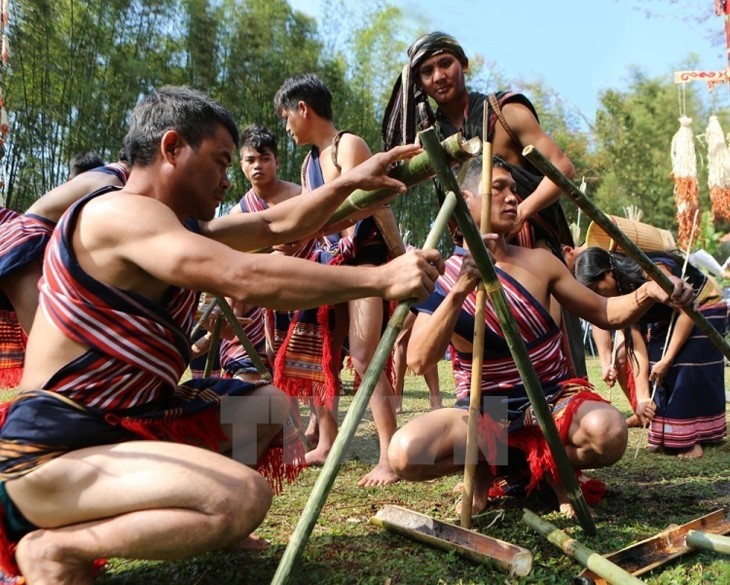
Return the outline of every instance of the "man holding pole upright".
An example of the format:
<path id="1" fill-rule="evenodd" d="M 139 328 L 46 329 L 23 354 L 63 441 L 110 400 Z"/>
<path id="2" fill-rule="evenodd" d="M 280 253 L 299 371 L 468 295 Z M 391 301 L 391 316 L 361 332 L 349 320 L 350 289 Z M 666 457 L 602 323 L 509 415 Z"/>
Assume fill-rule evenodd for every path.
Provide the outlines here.
<path id="1" fill-rule="evenodd" d="M 605 329 L 616 329 L 633 322 L 658 301 L 681 305 L 692 301 L 692 289 L 679 278 L 672 278 L 675 288 L 671 298 L 652 280 L 632 294 L 606 299 L 578 284 L 563 263 L 543 248 L 530 249 L 505 243 L 518 220 L 516 184 L 504 162 L 495 158 L 493 169 L 491 227 L 493 234 L 485 236 L 496 265 L 498 277 L 516 317 L 518 330 L 524 341 L 571 463 L 576 470 L 608 466 L 619 460 L 626 448 L 628 433 L 623 415 L 590 390 L 590 385 L 584 380 L 571 378 L 561 343 L 562 333 L 548 313 L 550 295 L 576 314 Z M 450 344 L 455 354 L 453 363 L 457 397 L 456 407 L 430 412 L 409 422 L 394 435 L 388 454 L 393 469 L 404 480 L 423 481 L 462 471 L 466 441 L 475 309 L 475 291 L 480 275 L 467 250 L 457 248 L 429 299 L 414 309 L 418 312 L 408 351 L 408 364 L 418 373 L 429 370 Z M 508 466 L 498 470 L 503 474 L 524 473 L 528 492 L 544 480 L 551 484 L 564 511 L 571 512 L 566 493 L 554 478 L 558 477 L 554 460 L 536 420 L 492 305 L 488 300 L 485 321 L 486 328 L 482 372 L 482 404 L 500 405 L 505 416 L 492 416 L 484 409 L 479 426 L 480 460 L 477 467 L 472 514 L 483 512 L 488 496 L 503 493 L 504 483 L 496 482 L 492 469 L 499 442 L 510 447 Z M 463 192 L 475 223 L 480 223 L 481 197 Z"/>

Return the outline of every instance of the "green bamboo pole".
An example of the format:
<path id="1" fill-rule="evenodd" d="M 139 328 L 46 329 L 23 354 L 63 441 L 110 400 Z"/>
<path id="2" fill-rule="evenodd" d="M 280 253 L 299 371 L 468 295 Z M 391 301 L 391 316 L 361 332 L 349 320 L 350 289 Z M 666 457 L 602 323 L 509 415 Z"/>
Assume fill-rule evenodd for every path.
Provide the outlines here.
<path id="1" fill-rule="evenodd" d="M 332 226 L 346 219 L 351 215 L 393 196 L 393 190 L 381 189 L 371 191 L 355 190 L 347 198 L 334 212 L 321 231 L 327 234 L 327 228 Z M 409 188 L 435 176 L 435 171 L 425 151 L 410 159 L 403 161 L 387 173 L 393 178 L 400 180 Z M 481 150 L 481 143 L 478 137 L 465 141 L 460 133 L 448 138 L 441 143 L 450 165 L 464 162 L 478 155 Z M 270 252 L 272 248 L 268 247 L 250 251 L 256 253 Z"/>
<path id="2" fill-rule="evenodd" d="M 211 376 L 213 365 L 218 348 L 220 338 L 220 334 L 223 322 L 223 316 L 217 314 L 213 330 L 211 333 L 211 338 L 203 374 L 203 378 L 208 378 Z"/>
<path id="3" fill-rule="evenodd" d="M 437 177 L 443 186 L 457 194 L 457 202 L 455 216 L 460 230 L 469 247 L 470 252 L 480 272 L 486 288 L 499 319 L 504 336 L 524 385 L 536 418 L 545 437 L 557 466 L 561 481 L 576 514 L 576 518 L 585 532 L 592 536 L 596 531 L 595 523 L 578 484 L 574 470 L 568 458 L 546 400 L 539 380 L 533 368 L 524 343 L 519 333 L 490 256 L 463 198 L 433 129 L 420 133 L 421 142 L 430 156 L 437 171 Z"/>
<path id="4" fill-rule="evenodd" d="M 377 381 L 383 371 L 396 339 L 402 328 L 413 301 L 400 301 L 389 321 L 359 388 L 344 419 L 335 441 L 315 484 L 297 525 L 292 535 L 272 581 L 272 585 L 282 585 L 290 583 L 295 566 L 299 561 L 312 531 L 341 466 L 344 454 L 351 442 L 357 427 L 364 413 Z M 452 193 L 448 193 L 424 244 L 423 249 L 435 248 L 438 243 L 456 204 L 456 196 Z"/>
<path id="5" fill-rule="evenodd" d="M 222 314 L 227 320 L 257 371 L 258 375 L 264 380 L 271 382 L 272 378 L 260 355 L 246 334 L 227 301 L 223 297 L 215 296 L 216 302 L 220 309 Z"/>
<path id="6" fill-rule="evenodd" d="M 673 292 L 673 285 L 664 272 L 656 266 L 646 254 L 642 251 L 591 201 L 581 192 L 579 188 L 558 169 L 538 150 L 533 145 L 529 145 L 523 149 L 523 156 L 527 159 L 563 190 L 575 203 L 621 247 L 623 251 L 640 265 L 647 275 L 655 281 L 665 292 L 669 293 Z M 730 360 L 730 346 L 719 333 L 695 307 L 690 305 L 682 308 L 698 327 L 704 331 L 712 343 Z"/>
<path id="7" fill-rule="evenodd" d="M 547 538 L 550 542 L 575 559 L 594 573 L 604 579 L 611 585 L 640 585 L 644 582 L 633 576 L 625 570 L 571 537 L 553 525 L 543 520 L 528 509 L 524 509 L 523 522 Z"/>
<path id="8" fill-rule="evenodd" d="M 696 530 L 690 530 L 687 534 L 686 541 L 687 545 L 692 547 L 726 554 L 730 554 L 730 537 Z"/>

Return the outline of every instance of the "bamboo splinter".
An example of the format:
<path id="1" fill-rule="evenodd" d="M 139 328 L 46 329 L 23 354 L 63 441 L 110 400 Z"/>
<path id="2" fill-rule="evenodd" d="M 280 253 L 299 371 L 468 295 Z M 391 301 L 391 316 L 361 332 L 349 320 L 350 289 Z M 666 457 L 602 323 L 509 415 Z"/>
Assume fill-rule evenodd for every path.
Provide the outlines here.
<path id="1" fill-rule="evenodd" d="M 596 530 L 594 521 L 581 491 L 573 468 L 568 458 L 550 411 L 539 380 L 533 368 L 523 340 L 520 335 L 488 252 L 464 200 L 460 195 L 459 187 L 440 146 L 434 130 L 430 129 L 419 134 L 421 142 L 428 153 L 436 169 L 438 178 L 442 185 L 458 194 L 455 215 L 458 226 L 468 244 L 470 252 L 479 270 L 499 320 L 501 328 L 529 398 L 536 419 L 546 440 L 556 464 L 561 481 L 576 514 L 577 519 L 586 534 L 594 535 Z"/>
<path id="2" fill-rule="evenodd" d="M 344 454 L 354 436 L 357 427 L 364 413 L 377 381 L 384 369 L 388 357 L 408 315 L 412 301 L 401 301 L 394 312 L 380 341 L 360 386 L 350 406 L 329 454 L 313 488 L 309 499 L 289 542 L 272 581 L 272 585 L 283 585 L 290 582 L 294 568 L 301 556 L 341 465 Z M 456 205 L 456 196 L 449 192 L 424 244 L 423 249 L 435 248 Z"/>
<path id="3" fill-rule="evenodd" d="M 673 285 L 666 275 L 591 201 L 581 192 L 579 188 L 558 169 L 537 149 L 532 144 L 523 149 L 523 156 L 532 163 L 557 185 L 598 225 L 610 236 L 623 251 L 640 265 L 647 275 L 655 281 L 663 290 L 669 294 L 673 291 Z M 730 346 L 720 334 L 694 306 L 690 305 L 681 308 L 702 331 L 706 333 L 711 342 L 724 354 L 726 358 L 730 359 Z"/>

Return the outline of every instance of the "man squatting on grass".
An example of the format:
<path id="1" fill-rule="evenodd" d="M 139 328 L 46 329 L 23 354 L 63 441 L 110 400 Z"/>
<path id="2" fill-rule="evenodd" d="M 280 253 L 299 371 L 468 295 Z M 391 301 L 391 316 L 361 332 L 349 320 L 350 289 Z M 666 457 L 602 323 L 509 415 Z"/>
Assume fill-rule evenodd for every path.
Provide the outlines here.
<path id="1" fill-rule="evenodd" d="M 6 572 L 24 574 L 27 583 L 91 584 L 93 561 L 101 558 L 176 559 L 239 544 L 262 522 L 271 502 L 271 488 L 257 472 L 216 452 L 231 446 L 220 426 L 219 411 L 222 395 L 260 397 L 267 409 L 258 420 L 284 421 L 289 402 L 275 387 L 236 380 L 213 381 L 199 380 L 177 386 L 188 360 L 196 290 L 205 290 L 251 304 L 285 310 L 362 297 L 425 298 L 443 266 L 437 251 L 409 254 L 381 267 L 331 267 L 284 256 L 256 255 L 239 252 L 301 239 L 316 233 L 351 190 L 385 188 L 404 193 L 405 185 L 386 176 L 388 165 L 418 153 L 418 148 L 406 147 L 375 157 L 303 198 L 294 198 L 262 212 L 212 218 L 229 185 L 228 173 L 240 135 L 228 111 L 209 98 L 188 88 L 164 87 L 135 106 L 125 144 L 133 167 L 125 188 L 100 190 L 74 204 L 60 221 L 47 250 L 38 311 L 28 344 L 21 394 L 7 407 L 0 435 L 0 462 L 4 549 L 0 558 Z M 235 445 L 255 445 L 259 455 L 282 429 L 274 423 L 235 429 Z"/>
<path id="2" fill-rule="evenodd" d="M 505 164 L 497 158 L 493 167 L 491 230 L 495 233 L 485 236 L 503 288 L 534 367 L 571 461 L 576 470 L 608 466 L 620 459 L 626 447 L 628 432 L 623 415 L 592 391 L 584 379 L 571 379 L 561 341 L 562 333 L 548 312 L 550 295 L 575 314 L 605 329 L 617 329 L 633 322 L 658 301 L 680 306 L 692 300 L 692 289 L 679 278 L 672 278 L 675 288 L 670 298 L 654 281 L 648 281 L 631 294 L 608 299 L 577 283 L 564 264 L 547 250 L 507 245 L 505 237 L 512 232 L 519 213 L 515 182 Z M 442 357 L 450 343 L 455 354 L 453 362 L 457 398 L 456 407 L 432 411 L 410 421 L 393 436 L 389 451 L 390 464 L 402 479 L 421 482 L 463 470 L 467 428 L 476 290 L 480 274 L 467 250 L 457 248 L 428 300 L 414 309 L 418 313 L 408 349 L 408 363 L 418 374 L 428 370 Z M 544 478 L 553 485 L 564 512 L 570 512 L 566 493 L 557 482 L 557 469 L 533 413 L 491 302 L 487 301 L 482 391 L 488 401 L 501 403 L 506 417 L 493 417 L 484 412 L 479 425 L 480 460 L 477 466 L 473 513 L 483 512 L 496 474 L 491 464 L 495 462 L 496 441 L 507 436 L 510 450 L 509 467 L 497 470 L 501 475 L 521 467 L 529 472 L 528 492 Z M 479 225 L 481 210 L 481 197 L 464 192 L 473 219 Z"/>

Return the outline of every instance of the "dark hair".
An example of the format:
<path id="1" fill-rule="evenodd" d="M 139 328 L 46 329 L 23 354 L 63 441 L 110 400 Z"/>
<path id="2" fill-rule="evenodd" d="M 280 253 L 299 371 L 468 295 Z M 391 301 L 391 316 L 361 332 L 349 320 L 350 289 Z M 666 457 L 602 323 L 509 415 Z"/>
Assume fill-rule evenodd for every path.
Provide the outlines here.
<path id="1" fill-rule="evenodd" d="M 274 97 L 274 105 L 276 113 L 281 116 L 285 110 L 294 110 L 299 101 L 303 101 L 318 115 L 330 121 L 333 119 L 332 110 L 332 96 L 326 85 L 314 74 L 309 73 L 290 77 L 284 81 Z"/>
<path id="2" fill-rule="evenodd" d="M 598 281 L 604 278 L 604 274 L 611 273 L 616 281 L 619 295 L 629 294 L 648 280 L 641 267 L 632 259 L 626 255 L 607 251 L 598 247 L 589 247 L 578 255 L 575 259 L 573 270 L 576 278 L 581 284 L 590 287 Z"/>
<path id="3" fill-rule="evenodd" d="M 277 137 L 267 128 L 258 124 L 251 124 L 244 128 L 241 134 L 240 155 L 243 156 L 243 148 L 249 148 L 255 150 L 264 155 L 265 149 L 269 149 L 275 157 L 278 156 Z"/>
<path id="4" fill-rule="evenodd" d="M 69 178 L 72 178 L 82 173 L 92 169 L 106 165 L 103 159 L 98 153 L 91 151 L 83 151 L 75 154 L 69 161 Z"/>
<path id="5" fill-rule="evenodd" d="M 212 135 L 219 125 L 223 125 L 229 132 L 237 148 L 239 141 L 239 135 L 237 127 L 229 112 L 220 104 L 208 96 L 198 91 L 182 86 L 164 86 L 144 98 L 137 104 L 132 113 L 129 130 L 124 140 L 124 148 L 127 153 L 131 165 L 147 166 L 155 160 L 161 139 L 165 132 L 175 129 L 193 148 L 197 148 L 204 139 Z"/>

